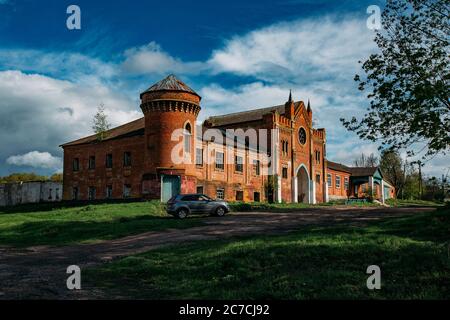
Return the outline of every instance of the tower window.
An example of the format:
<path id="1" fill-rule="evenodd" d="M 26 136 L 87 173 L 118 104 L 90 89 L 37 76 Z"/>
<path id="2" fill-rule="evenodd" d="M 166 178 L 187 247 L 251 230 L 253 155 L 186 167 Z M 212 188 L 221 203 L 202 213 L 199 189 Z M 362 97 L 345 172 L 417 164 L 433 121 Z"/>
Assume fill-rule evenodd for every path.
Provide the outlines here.
<path id="1" fill-rule="evenodd" d="M 185 125 L 184 132 L 184 150 L 186 153 L 190 153 L 191 149 L 191 143 L 192 131 L 190 123 L 188 123 Z"/>

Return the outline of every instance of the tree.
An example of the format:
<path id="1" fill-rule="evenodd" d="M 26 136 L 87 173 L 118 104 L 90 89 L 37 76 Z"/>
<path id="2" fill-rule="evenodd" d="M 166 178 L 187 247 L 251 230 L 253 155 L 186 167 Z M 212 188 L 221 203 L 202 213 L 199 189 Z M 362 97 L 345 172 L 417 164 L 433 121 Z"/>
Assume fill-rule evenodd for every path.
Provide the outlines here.
<path id="1" fill-rule="evenodd" d="M 378 157 L 377 157 L 372 153 L 368 156 L 366 156 L 363 152 L 360 157 L 354 160 L 354 166 L 357 167 L 377 167 L 378 165 Z"/>
<path id="2" fill-rule="evenodd" d="M 110 125 L 107 119 L 107 115 L 105 113 L 105 108 L 103 103 L 101 103 L 98 108 L 93 120 L 93 124 L 92 128 L 97 135 L 98 140 L 102 141 L 106 136 L 106 131 L 110 130 Z"/>
<path id="3" fill-rule="evenodd" d="M 355 79 L 361 91 L 367 91 L 370 104 L 368 111 L 362 119 L 358 121 L 354 116 L 351 120 L 341 119 L 342 123 L 348 130 L 356 132 L 361 138 L 373 141 L 382 141 L 381 148 L 399 149 L 404 148 L 412 156 L 420 145 L 426 151 L 423 157 L 430 157 L 440 152 L 447 153 L 450 147 L 450 113 L 449 88 L 450 70 L 449 66 L 450 8 L 448 0 L 388 0 L 382 15 L 382 29 L 376 32 L 375 40 L 380 52 L 372 55 L 362 65 L 365 76 L 356 75 Z"/>
<path id="4" fill-rule="evenodd" d="M 382 152 L 380 163 L 380 168 L 382 172 L 384 177 L 392 184 L 395 189 L 396 195 L 397 197 L 401 192 L 404 187 L 405 183 L 405 178 L 404 165 L 402 160 L 399 154 L 395 151 L 386 150 Z"/>
<path id="5" fill-rule="evenodd" d="M 0 178 L 0 183 L 23 182 L 36 181 L 47 181 L 49 177 L 43 176 L 41 176 L 34 173 L 13 173 L 7 176 L 1 177 Z"/>
<path id="6" fill-rule="evenodd" d="M 419 199 L 420 197 L 420 185 L 419 181 L 420 177 L 419 174 L 414 165 L 407 164 L 403 166 L 406 168 L 405 181 L 402 196 L 403 199 Z"/>
<path id="7" fill-rule="evenodd" d="M 56 173 L 52 175 L 51 175 L 49 179 L 54 182 L 62 182 L 63 180 L 63 174 L 61 173 Z"/>

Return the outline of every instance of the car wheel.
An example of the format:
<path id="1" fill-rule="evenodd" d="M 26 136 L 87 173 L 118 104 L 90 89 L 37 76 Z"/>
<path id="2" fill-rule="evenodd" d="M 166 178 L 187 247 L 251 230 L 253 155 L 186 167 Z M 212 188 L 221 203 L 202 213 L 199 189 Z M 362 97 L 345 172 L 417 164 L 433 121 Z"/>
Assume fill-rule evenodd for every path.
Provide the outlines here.
<path id="1" fill-rule="evenodd" d="M 226 214 L 226 211 L 224 207 L 218 207 L 215 212 L 216 216 L 222 217 L 223 216 Z"/>
<path id="2" fill-rule="evenodd" d="M 177 211 L 177 216 L 179 219 L 183 219 L 187 217 L 188 215 L 188 210 L 184 208 L 181 209 Z"/>

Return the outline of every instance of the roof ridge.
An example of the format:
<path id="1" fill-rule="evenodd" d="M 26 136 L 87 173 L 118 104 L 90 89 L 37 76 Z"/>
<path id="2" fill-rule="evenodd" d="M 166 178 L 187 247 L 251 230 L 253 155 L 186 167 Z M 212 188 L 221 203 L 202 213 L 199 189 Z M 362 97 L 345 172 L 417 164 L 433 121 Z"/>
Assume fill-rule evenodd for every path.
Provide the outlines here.
<path id="1" fill-rule="evenodd" d="M 245 114 L 253 112 L 259 111 L 284 107 L 284 104 L 279 104 L 281 105 L 276 105 L 272 106 L 259 108 L 253 109 L 237 112 L 229 113 L 221 115 L 213 116 L 211 116 L 207 119 L 223 117 L 228 116 L 233 116 L 241 114 Z M 301 102 L 302 101 L 296 101 L 298 102 L 294 102 L 294 104 L 297 104 Z"/>
<path id="2" fill-rule="evenodd" d="M 59 146 L 63 146 L 70 145 L 80 143 L 90 142 L 90 139 L 95 138 L 96 138 L 97 134 L 93 134 L 74 140 L 70 141 Z M 129 126 L 133 124 L 143 120 L 145 117 L 141 117 L 141 118 L 136 119 L 123 124 L 112 128 L 105 131 L 106 135 L 108 133 L 112 133 L 115 131 L 119 130 L 124 127 Z M 106 136 L 104 140 L 108 140 L 108 136 L 107 138 Z"/>

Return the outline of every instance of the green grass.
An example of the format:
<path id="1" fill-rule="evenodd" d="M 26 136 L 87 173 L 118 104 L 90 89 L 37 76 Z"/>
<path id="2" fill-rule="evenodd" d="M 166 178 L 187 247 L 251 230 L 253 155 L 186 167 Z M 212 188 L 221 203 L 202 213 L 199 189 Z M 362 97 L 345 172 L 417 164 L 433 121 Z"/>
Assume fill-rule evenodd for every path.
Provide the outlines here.
<path id="1" fill-rule="evenodd" d="M 29 206 L 31 205 L 0 209 L 0 245 L 9 245 L 21 247 L 36 245 L 65 245 L 69 244 L 93 242 L 100 240 L 114 239 L 153 230 L 161 230 L 169 228 L 186 228 L 202 224 L 201 219 L 196 217 L 180 220 L 173 218 L 164 212 L 162 204 L 158 201 L 150 201 L 148 202 L 138 202 L 114 204 L 98 204 L 79 206 L 52 205 L 48 204 Z"/>
<path id="2" fill-rule="evenodd" d="M 239 238 L 225 241 L 201 241 L 191 244 L 172 246 L 125 258 L 84 272 L 85 287 L 101 287 L 112 297 L 147 299 L 447 299 L 450 295 L 450 261 L 449 257 L 450 223 L 449 207 L 410 217 L 396 218 L 372 223 L 365 227 L 342 226 L 338 227 L 309 227 L 286 235 Z M 382 289 L 373 291 L 366 288 L 366 270 L 369 265 L 377 265 L 381 267 Z"/>
<path id="3" fill-rule="evenodd" d="M 397 207 L 410 207 L 419 206 L 423 207 L 430 206 L 441 206 L 444 204 L 438 202 L 423 200 L 412 200 L 392 199 L 386 199 L 386 204 Z"/>
<path id="4" fill-rule="evenodd" d="M 329 206 L 341 205 L 345 205 L 345 200 L 340 201 L 332 201 L 325 203 L 314 204 L 296 203 L 272 203 L 256 202 L 252 203 L 246 202 L 234 202 L 228 203 L 232 211 L 241 212 L 294 212 L 300 209 L 311 208 L 317 208 Z M 357 207 L 376 206 L 380 206 L 376 203 L 364 202 L 359 203 L 354 203 L 347 205 L 350 207 Z"/>

